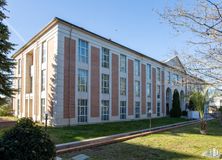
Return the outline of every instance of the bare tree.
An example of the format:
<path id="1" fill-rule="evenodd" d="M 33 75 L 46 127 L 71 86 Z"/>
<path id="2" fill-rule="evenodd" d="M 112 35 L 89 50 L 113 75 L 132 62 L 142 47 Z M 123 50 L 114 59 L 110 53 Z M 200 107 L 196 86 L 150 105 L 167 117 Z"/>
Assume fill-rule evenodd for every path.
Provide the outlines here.
<path id="1" fill-rule="evenodd" d="M 196 0 L 191 8 L 184 5 L 186 1 L 180 1 L 173 7 L 166 7 L 163 12 L 158 14 L 173 27 L 177 32 L 182 32 L 187 31 L 193 34 L 196 40 L 188 40 L 188 43 L 194 47 L 194 53 L 191 54 L 187 53 L 180 54 L 180 58 L 183 60 L 185 67 L 190 74 L 197 76 L 204 79 L 208 81 L 216 87 L 219 88 L 222 86 L 222 1 L 204 0 Z"/>

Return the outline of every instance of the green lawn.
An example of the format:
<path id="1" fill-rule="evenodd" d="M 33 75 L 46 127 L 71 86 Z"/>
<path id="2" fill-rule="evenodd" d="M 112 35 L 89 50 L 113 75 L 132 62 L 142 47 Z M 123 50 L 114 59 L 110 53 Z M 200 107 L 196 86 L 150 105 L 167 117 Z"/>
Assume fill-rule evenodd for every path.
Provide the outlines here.
<path id="1" fill-rule="evenodd" d="M 137 138 L 123 142 L 109 145 L 85 150 L 78 153 L 72 154 L 66 154 L 62 156 L 68 159 L 74 155 L 77 154 L 83 153 L 91 157 L 91 159 L 100 160 L 146 160 L 150 159 L 155 160 L 155 159 L 160 160 L 164 160 L 169 159 L 173 160 L 184 159 L 197 159 L 195 160 L 209 159 L 201 156 L 202 153 L 207 150 L 215 147 L 219 149 L 220 153 L 222 153 L 222 128 L 216 120 L 208 122 L 208 135 L 201 135 L 199 132 L 199 125 L 194 125 L 172 130 L 156 134 L 146 136 Z"/>
<path id="2" fill-rule="evenodd" d="M 85 125 L 69 127 L 55 128 L 49 128 L 49 130 L 48 131 L 52 139 L 56 144 L 68 142 L 81 140 L 98 137 L 104 136 L 121 133 L 143 129 L 145 129 L 149 127 L 149 120 L 141 120 L 137 121 L 133 121 L 117 122 L 109 123 L 97 124 Z M 186 121 L 185 119 L 179 118 L 160 118 L 158 119 L 153 119 L 152 122 L 152 127 L 154 127 L 169 124 Z"/>
<path id="3" fill-rule="evenodd" d="M 143 129 L 145 129 L 149 127 L 149 120 L 139 120 L 137 121 L 133 121 L 117 122 L 109 123 L 97 124 L 83 125 L 68 127 L 49 127 L 48 130 L 48 134 L 49 132 L 51 138 L 56 144 L 87 139 L 92 138 L 104 136 L 121 133 Z M 153 119 L 152 122 L 152 127 L 154 127 L 169 124 L 186 121 L 186 119 L 180 118 L 169 118 L 165 117 L 163 118 Z M 9 128 L 1 128 L 0 126 L 0 138 L 4 131 L 8 129 Z"/>

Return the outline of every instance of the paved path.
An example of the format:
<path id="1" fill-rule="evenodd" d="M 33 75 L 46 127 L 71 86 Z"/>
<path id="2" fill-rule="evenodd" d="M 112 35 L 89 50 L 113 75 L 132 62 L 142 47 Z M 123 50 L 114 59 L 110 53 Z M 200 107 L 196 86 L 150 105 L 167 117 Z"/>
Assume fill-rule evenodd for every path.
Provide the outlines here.
<path id="1" fill-rule="evenodd" d="M 190 121 L 178 123 L 162 126 L 149 129 L 147 129 L 136 131 L 124 133 L 108 136 L 96 138 L 73 142 L 61 144 L 56 145 L 56 152 L 59 156 L 59 154 L 63 154 L 69 152 L 73 152 L 95 147 L 105 145 L 119 142 L 128 140 L 134 138 L 147 135 L 164 131 L 168 130 L 182 127 L 190 125 L 199 123 L 201 121 L 197 120 L 194 120 Z"/>

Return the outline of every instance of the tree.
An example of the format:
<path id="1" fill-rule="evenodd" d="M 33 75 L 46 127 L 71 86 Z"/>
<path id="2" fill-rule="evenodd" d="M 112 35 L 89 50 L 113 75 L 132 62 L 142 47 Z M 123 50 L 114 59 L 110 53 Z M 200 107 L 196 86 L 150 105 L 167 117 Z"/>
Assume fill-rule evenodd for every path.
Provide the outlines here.
<path id="1" fill-rule="evenodd" d="M 204 119 L 204 108 L 206 100 L 207 93 L 206 91 L 206 94 L 204 94 L 200 92 L 195 92 L 191 95 L 190 99 L 193 103 L 195 107 L 195 111 L 196 109 L 200 114 L 200 120 L 201 118 L 200 126 L 201 124 L 200 128 L 200 132 L 203 134 L 206 134 L 207 127 L 207 123 Z"/>
<path id="2" fill-rule="evenodd" d="M 191 100 L 193 104 L 195 109 L 196 110 L 200 112 L 200 118 L 203 119 L 204 115 L 204 109 L 205 99 L 204 95 L 200 92 L 196 92 L 192 93 L 192 94 L 190 98 L 190 102 Z"/>
<path id="3" fill-rule="evenodd" d="M 171 117 L 180 117 L 181 116 L 181 112 L 180 101 L 179 94 L 177 90 L 175 90 L 173 94 L 173 99 L 172 108 L 170 112 Z"/>
<path id="4" fill-rule="evenodd" d="M 14 127 L 4 133 L 4 134 L 0 140 L 0 159 L 3 160 L 7 160 L 11 159 L 16 160 L 14 159 L 21 160 L 38 160 L 36 159 L 43 160 L 48 160 L 52 159 L 55 155 L 55 146 L 46 132 L 34 123 L 31 119 L 27 118 L 21 118 Z"/>
<path id="5" fill-rule="evenodd" d="M 222 5 L 221 1 L 216 2 L 212 0 L 199 0 L 195 1 L 189 1 L 192 3 L 188 8 L 187 5 L 188 1 L 184 1 L 186 4 L 178 2 L 174 7 L 166 7 L 163 13 L 158 14 L 173 27 L 177 32 L 183 32 L 187 31 L 193 35 L 194 40 L 188 40 L 188 44 L 194 47 L 194 53 L 190 54 L 186 53 L 182 53 L 180 56 L 183 60 L 185 67 L 189 73 L 209 81 L 218 89 L 222 84 Z"/>
<path id="6" fill-rule="evenodd" d="M 4 14 L 4 11 L 6 11 L 5 7 L 7 4 L 5 0 L 0 0 L 0 103 L 1 105 L 4 101 L 5 103 L 5 97 L 12 97 L 14 89 L 12 89 L 12 80 L 13 70 L 15 63 L 13 60 L 14 59 L 9 58 L 8 55 L 13 50 L 14 44 L 10 42 L 9 43 L 9 39 L 10 33 L 7 26 L 2 21 L 8 17 Z"/>

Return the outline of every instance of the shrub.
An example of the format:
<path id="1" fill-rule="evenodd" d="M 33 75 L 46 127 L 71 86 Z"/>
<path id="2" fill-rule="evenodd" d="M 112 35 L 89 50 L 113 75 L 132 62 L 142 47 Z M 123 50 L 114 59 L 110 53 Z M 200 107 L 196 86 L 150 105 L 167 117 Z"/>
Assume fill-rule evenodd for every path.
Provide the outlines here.
<path id="1" fill-rule="evenodd" d="M 189 101 L 188 109 L 191 111 L 194 111 L 195 109 L 194 103 L 193 102 L 191 98 Z"/>
<path id="2" fill-rule="evenodd" d="M 190 99 L 193 103 L 195 110 L 199 111 L 200 113 L 201 120 L 202 118 L 203 120 L 204 112 L 204 107 L 205 99 L 204 95 L 200 92 L 194 92 L 194 94 L 193 92 L 190 98 Z"/>
<path id="3" fill-rule="evenodd" d="M 12 110 L 12 109 L 9 104 L 3 104 L 5 105 L 1 105 L 0 108 L 0 116 L 12 116 L 13 115 Z"/>
<path id="4" fill-rule="evenodd" d="M 179 95 L 178 91 L 175 90 L 173 96 L 173 101 L 172 108 L 170 112 L 170 116 L 173 117 L 180 117 L 181 115 L 181 111 L 180 104 Z"/>
<path id="5" fill-rule="evenodd" d="M 187 116 L 188 112 L 187 114 L 187 111 L 183 110 L 185 111 L 182 111 L 182 116 Z"/>
<path id="6" fill-rule="evenodd" d="M 0 143 L 0 158 L 1 160 L 12 159 L 19 159 L 26 160 L 37 159 L 46 160 L 53 159 L 53 158 L 55 154 L 55 147 L 54 143 L 50 140 L 49 135 L 32 121 L 31 119 L 27 118 L 23 118 L 18 120 L 17 124 L 13 128 L 8 131 L 5 132 Z"/>

